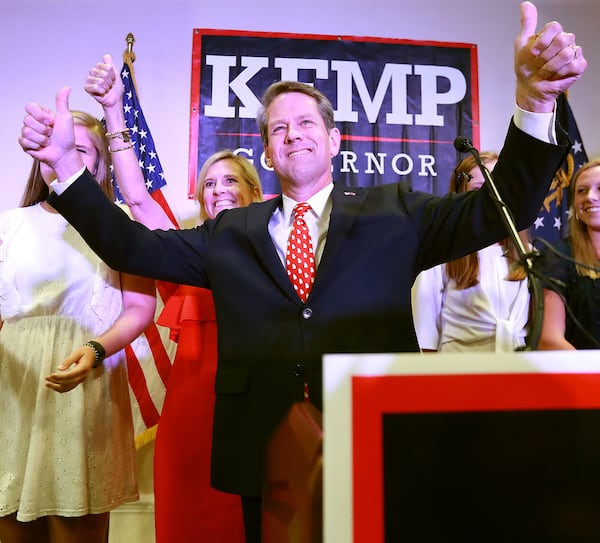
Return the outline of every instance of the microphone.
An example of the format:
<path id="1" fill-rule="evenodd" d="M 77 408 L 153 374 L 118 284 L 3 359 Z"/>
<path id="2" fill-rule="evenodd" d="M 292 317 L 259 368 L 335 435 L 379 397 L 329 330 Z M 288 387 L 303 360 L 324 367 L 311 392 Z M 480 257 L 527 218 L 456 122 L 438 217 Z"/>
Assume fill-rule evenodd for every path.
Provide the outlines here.
<path id="1" fill-rule="evenodd" d="M 468 137 L 460 136 L 454 139 L 454 146 L 456 150 L 460 153 L 471 153 L 475 160 L 477 165 L 482 172 L 484 179 L 489 180 L 491 175 L 487 168 L 481 159 L 478 150 L 473 145 L 471 140 Z M 491 190 L 496 190 L 491 180 L 490 185 L 494 188 Z M 497 193 L 493 195 L 498 199 L 500 198 Z"/>
<path id="2" fill-rule="evenodd" d="M 454 148 L 460 153 L 465 153 L 469 151 L 474 148 L 470 139 L 464 136 L 460 136 L 454 139 Z"/>

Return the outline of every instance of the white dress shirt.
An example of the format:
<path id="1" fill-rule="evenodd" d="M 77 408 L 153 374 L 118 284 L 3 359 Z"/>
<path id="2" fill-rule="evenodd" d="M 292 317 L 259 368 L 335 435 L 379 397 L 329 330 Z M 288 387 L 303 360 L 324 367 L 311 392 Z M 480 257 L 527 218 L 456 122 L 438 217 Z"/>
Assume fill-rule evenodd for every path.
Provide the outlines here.
<path id="1" fill-rule="evenodd" d="M 306 201 L 312 207 L 304 216 L 311 236 L 316 266 L 318 268 L 324 249 L 332 207 L 331 194 L 334 183 L 330 183 Z M 297 202 L 283 194 L 283 205 L 275 210 L 269 222 L 268 230 L 282 264 L 285 268 L 285 261 L 288 239 L 293 223 L 293 210 Z"/>

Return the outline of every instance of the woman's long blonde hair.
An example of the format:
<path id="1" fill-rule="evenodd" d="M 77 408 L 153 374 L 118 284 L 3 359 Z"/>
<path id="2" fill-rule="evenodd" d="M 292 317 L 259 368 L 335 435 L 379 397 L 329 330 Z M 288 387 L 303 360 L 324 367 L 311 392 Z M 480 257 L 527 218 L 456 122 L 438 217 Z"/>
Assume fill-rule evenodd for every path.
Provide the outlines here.
<path id="1" fill-rule="evenodd" d="M 573 207 L 577 181 L 584 172 L 596 167 L 600 167 L 600 157 L 589 161 L 585 164 L 575 173 L 570 186 L 571 210 L 569 221 L 569 236 L 574 260 L 578 261 L 587 266 L 598 268 L 600 264 L 600 260 L 596 253 L 590 238 L 587 225 L 579 219 Z M 600 278 L 600 273 L 592 269 L 576 265 L 577 274 L 595 279 Z"/>
<path id="2" fill-rule="evenodd" d="M 458 259 L 446 263 L 446 273 L 449 279 L 453 279 L 458 290 L 466 289 L 479 284 L 479 261 L 477 251 Z M 453 171 L 449 185 L 449 191 L 458 193 L 467 191 L 467 184 L 470 178 L 469 174 L 477 165 L 474 157 L 470 155 L 462 160 Z M 518 263 L 518 254 L 513 242 L 510 238 L 505 238 L 500 242 L 506 256 L 509 260 L 509 272 L 505 280 L 514 281 L 520 281 L 526 278 L 526 270 Z M 498 159 L 498 155 L 494 152 L 488 151 L 481 151 L 480 158 L 486 166 Z M 529 238 L 526 232 L 519 233 L 525 247 L 529 247 Z"/>

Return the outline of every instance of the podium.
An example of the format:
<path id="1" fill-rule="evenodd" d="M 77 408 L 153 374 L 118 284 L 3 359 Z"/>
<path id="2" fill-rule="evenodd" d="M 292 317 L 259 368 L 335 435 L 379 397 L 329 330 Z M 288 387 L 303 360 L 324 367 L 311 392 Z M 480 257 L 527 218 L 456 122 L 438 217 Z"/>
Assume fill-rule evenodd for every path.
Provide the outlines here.
<path id="1" fill-rule="evenodd" d="M 265 476 L 263 488 L 262 543 L 320 543 L 322 539 L 322 446 L 323 438 L 321 413 L 310 402 L 299 402 L 293 404 L 288 414 L 276 429 L 268 444 L 266 454 Z"/>
<path id="2" fill-rule="evenodd" d="M 324 359 L 324 543 L 380 543 L 397 541 L 481 543 L 600 541 L 600 351 L 535 352 L 500 354 L 478 354 L 327 355 Z"/>

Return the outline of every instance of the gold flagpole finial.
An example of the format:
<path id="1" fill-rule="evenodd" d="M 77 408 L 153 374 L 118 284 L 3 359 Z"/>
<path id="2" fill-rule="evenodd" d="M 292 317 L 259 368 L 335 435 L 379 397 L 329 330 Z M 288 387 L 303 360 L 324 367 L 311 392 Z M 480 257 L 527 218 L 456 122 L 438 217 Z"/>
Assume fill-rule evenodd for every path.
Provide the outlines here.
<path id="1" fill-rule="evenodd" d="M 134 35 L 130 31 L 126 37 L 127 49 L 124 51 L 123 56 L 125 62 L 132 63 L 135 61 L 135 54 L 133 51 L 133 45 L 135 41 Z"/>
<path id="2" fill-rule="evenodd" d="M 123 60 L 124 64 L 128 66 L 132 83 L 136 93 L 139 96 L 136 83 L 135 78 L 133 63 L 136 57 L 133 51 L 133 45 L 135 41 L 135 36 L 131 32 L 126 35 L 127 48 L 123 53 Z"/>
<path id="3" fill-rule="evenodd" d="M 131 53 L 133 48 L 133 45 L 135 41 L 135 37 L 134 36 L 131 32 L 127 34 L 126 40 L 128 48 L 128 52 Z"/>

